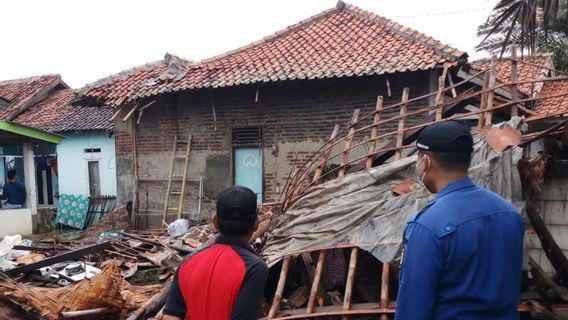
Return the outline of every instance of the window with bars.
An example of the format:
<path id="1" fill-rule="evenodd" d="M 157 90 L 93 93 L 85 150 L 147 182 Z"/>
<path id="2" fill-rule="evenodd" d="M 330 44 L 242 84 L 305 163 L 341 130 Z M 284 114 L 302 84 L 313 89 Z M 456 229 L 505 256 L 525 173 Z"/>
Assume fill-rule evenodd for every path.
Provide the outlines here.
<path id="1" fill-rule="evenodd" d="M 232 144 L 235 146 L 261 146 L 263 143 L 263 133 L 261 127 L 245 127 L 241 128 L 232 128 Z"/>

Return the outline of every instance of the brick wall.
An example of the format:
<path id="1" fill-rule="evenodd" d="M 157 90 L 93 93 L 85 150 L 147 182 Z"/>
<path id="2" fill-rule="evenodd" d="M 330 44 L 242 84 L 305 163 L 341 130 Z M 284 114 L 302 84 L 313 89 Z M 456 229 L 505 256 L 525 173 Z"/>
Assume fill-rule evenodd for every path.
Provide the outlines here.
<path id="1" fill-rule="evenodd" d="M 344 128 L 350 120 L 354 109 L 361 108 L 361 117 L 375 110 L 377 95 L 384 95 L 384 106 L 401 101 L 402 87 L 409 86 L 411 98 L 428 93 L 430 76 L 427 71 L 388 76 L 392 95 L 387 97 L 386 77 L 371 77 L 284 82 L 279 84 L 254 85 L 180 93 L 163 99 L 146 110 L 137 129 L 139 158 L 172 151 L 173 134 L 193 134 L 191 166 L 194 174 L 200 175 L 205 172 L 205 159 L 211 154 L 232 154 L 231 130 L 238 127 L 259 126 L 263 127 L 264 141 L 263 149 L 265 201 L 274 201 L 282 190 L 293 165 L 299 165 L 313 154 L 329 137 L 336 123 Z M 116 136 L 117 146 L 117 157 L 122 157 L 132 152 L 129 134 L 118 131 Z M 397 121 L 380 126 L 380 133 L 396 130 Z M 398 108 L 381 113 L 383 119 L 399 114 Z M 426 105 L 427 99 L 418 104 L 410 104 L 409 111 Z M 162 178 L 167 177 L 169 165 L 165 163 Z M 368 117 L 362 124 L 372 124 L 372 117 Z M 214 123 L 213 106 L 215 110 L 216 124 Z M 226 185 L 231 182 L 231 177 L 227 177 Z M 142 175 L 145 168 L 139 168 Z M 370 130 L 365 135 L 370 136 Z"/>

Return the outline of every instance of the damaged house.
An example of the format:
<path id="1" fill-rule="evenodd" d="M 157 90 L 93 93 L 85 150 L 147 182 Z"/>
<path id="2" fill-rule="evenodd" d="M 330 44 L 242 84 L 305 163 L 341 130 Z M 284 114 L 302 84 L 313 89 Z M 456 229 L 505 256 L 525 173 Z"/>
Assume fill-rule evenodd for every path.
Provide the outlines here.
<path id="1" fill-rule="evenodd" d="M 210 215 L 212 202 L 222 188 L 234 183 L 248 186 L 257 193 L 259 203 L 278 202 L 293 167 L 298 167 L 327 141 L 335 125 L 344 125 L 364 114 L 400 99 L 404 95 L 408 98 L 419 97 L 438 88 L 439 76 L 443 74 L 447 83 L 451 82 L 459 66 L 467 61 L 467 55 L 425 35 L 380 16 L 339 1 L 336 7 L 300 22 L 254 43 L 200 62 L 187 61 L 169 54 L 162 60 L 128 70 L 93 83 L 80 90 L 81 95 L 76 104 L 113 106 L 116 111 L 114 115 L 117 159 L 118 198 L 121 203 L 133 199 L 139 227 L 155 227 L 171 221 L 177 216 L 188 215 L 206 217 Z M 421 100 L 409 104 L 408 111 L 416 110 Z M 396 128 L 395 124 L 378 129 L 383 132 Z M 390 110 L 384 116 L 393 115 L 399 111 Z M 403 87 L 411 87 L 410 92 L 403 92 Z M 433 102 L 434 96 L 422 100 Z M 411 121 L 421 120 L 413 116 Z M 186 197 L 180 202 L 179 195 Z"/>
<path id="2" fill-rule="evenodd" d="M 103 195 L 116 196 L 115 149 L 114 137 L 112 132 L 113 126 L 109 119 L 112 115 L 112 109 L 75 106 L 70 104 L 77 94 L 64 83 L 59 75 L 41 76 L 0 82 L 0 117 L 7 125 L 31 128 L 58 136 L 58 143 L 35 141 L 30 145 L 33 150 L 33 167 L 25 167 L 23 156 L 25 147 L 16 140 L 8 138 L 0 140 L 0 185 L 5 184 L 7 170 L 16 170 L 23 183 L 26 169 L 35 171 L 25 183 L 33 185 L 36 192 L 32 193 L 30 187 L 27 193 L 35 195 L 29 198 L 34 217 L 38 211 L 46 215 L 44 220 L 49 224 L 53 207 L 57 206 L 59 197 L 85 198 Z M 80 228 L 79 221 L 69 222 L 71 218 L 60 216 L 58 222 Z M 35 216 L 36 225 L 41 224 Z"/>

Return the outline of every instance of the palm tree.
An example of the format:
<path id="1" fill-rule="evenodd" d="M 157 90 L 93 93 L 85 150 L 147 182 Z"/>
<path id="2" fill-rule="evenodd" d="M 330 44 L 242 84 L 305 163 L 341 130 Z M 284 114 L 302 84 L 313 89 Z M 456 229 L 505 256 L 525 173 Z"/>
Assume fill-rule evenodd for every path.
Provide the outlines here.
<path id="1" fill-rule="evenodd" d="M 475 49 L 480 50 L 485 50 L 502 55 L 514 45 L 520 48 L 522 52 L 526 52 L 532 55 L 541 49 L 548 50 L 560 47 L 566 50 L 568 42 L 568 0 L 499 0 L 486 22 L 478 28 L 478 36 L 484 37 L 480 44 Z"/>

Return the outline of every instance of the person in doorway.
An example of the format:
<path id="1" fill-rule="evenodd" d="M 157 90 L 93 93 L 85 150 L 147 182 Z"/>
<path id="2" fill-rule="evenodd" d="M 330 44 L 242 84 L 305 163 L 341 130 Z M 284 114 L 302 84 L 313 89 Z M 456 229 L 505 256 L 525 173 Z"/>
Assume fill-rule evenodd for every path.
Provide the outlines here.
<path id="1" fill-rule="evenodd" d="M 521 287 L 523 250 L 524 223 L 518 212 L 509 202 L 493 192 L 476 186 L 467 175 L 473 149 L 473 140 L 469 131 L 459 123 L 449 121 L 436 123 L 425 128 L 417 138 L 418 157 L 417 172 L 424 186 L 438 196 L 424 208 L 410 218 L 404 231 L 402 259 L 395 319 L 399 320 L 492 319 L 516 319 Z"/>
<path id="2" fill-rule="evenodd" d="M 7 173 L 8 182 L 3 186 L 2 200 L 6 200 L 6 202 L 2 208 L 5 209 L 17 209 L 22 208 L 26 200 L 26 192 L 25 187 L 22 183 L 17 181 L 17 175 L 15 170 L 9 170 Z"/>
<path id="3" fill-rule="evenodd" d="M 254 252 L 248 243 L 259 224 L 256 200 L 256 195 L 250 189 L 240 186 L 234 186 L 226 189 L 218 195 L 216 207 L 216 214 L 213 219 L 214 225 L 220 232 L 215 244 L 192 255 L 181 264 L 172 283 L 163 314 L 163 320 L 176 320 L 180 319 L 203 320 L 207 319 L 214 320 L 228 319 L 235 320 L 249 320 L 258 319 L 260 304 L 268 274 L 268 267 Z"/>

